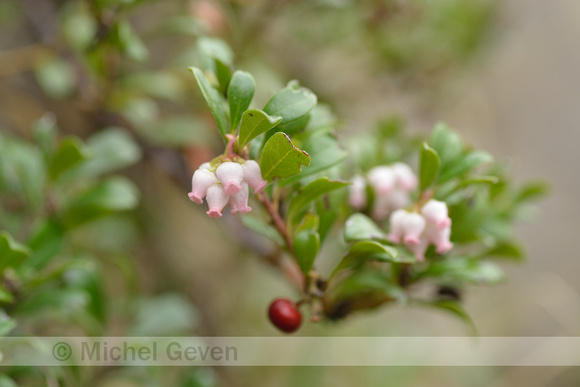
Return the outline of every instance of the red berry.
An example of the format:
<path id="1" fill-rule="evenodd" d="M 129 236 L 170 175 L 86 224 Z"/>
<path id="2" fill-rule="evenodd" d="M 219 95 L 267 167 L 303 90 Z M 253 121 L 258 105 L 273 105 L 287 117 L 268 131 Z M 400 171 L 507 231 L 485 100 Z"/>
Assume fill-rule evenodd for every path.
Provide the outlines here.
<path id="1" fill-rule="evenodd" d="M 269 318 L 273 325 L 282 331 L 287 333 L 291 333 L 295 331 L 300 327 L 302 320 L 302 316 L 296 304 L 285 298 L 278 298 L 271 303 L 268 312 Z"/>

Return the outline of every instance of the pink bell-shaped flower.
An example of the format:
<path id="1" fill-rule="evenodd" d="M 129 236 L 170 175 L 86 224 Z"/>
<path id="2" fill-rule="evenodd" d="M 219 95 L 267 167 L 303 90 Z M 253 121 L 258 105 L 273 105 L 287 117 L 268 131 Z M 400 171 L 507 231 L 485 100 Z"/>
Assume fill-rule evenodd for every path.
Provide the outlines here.
<path id="1" fill-rule="evenodd" d="M 400 209 L 401 210 L 394 211 L 391 215 L 389 219 L 390 227 L 390 232 L 387 238 L 394 243 L 401 243 L 401 240 L 405 232 L 404 225 L 404 220 L 408 213 L 407 211 Z"/>
<path id="2" fill-rule="evenodd" d="M 429 241 L 425 238 L 421 238 L 417 244 L 413 245 L 408 245 L 407 247 L 415 256 L 417 260 L 421 262 L 425 260 L 425 253 L 427 250 L 429 243 Z"/>
<path id="3" fill-rule="evenodd" d="M 430 200 L 422 207 L 421 212 L 427 221 L 435 225 L 439 230 L 443 230 L 451 225 L 451 220 L 448 216 L 448 210 L 447 206 L 445 202 L 439 201 L 433 199 Z"/>
<path id="4" fill-rule="evenodd" d="M 417 178 L 411 168 L 406 164 L 401 162 L 397 162 L 392 166 L 396 179 L 397 185 L 402 189 L 407 192 L 408 192 L 416 188 L 418 183 Z"/>
<path id="5" fill-rule="evenodd" d="M 248 206 L 248 202 L 249 190 L 248 185 L 245 181 L 241 183 L 242 188 L 239 192 L 229 197 L 229 204 L 231 207 L 231 214 L 235 214 L 238 212 L 244 214 L 252 210 L 252 208 Z"/>
<path id="6" fill-rule="evenodd" d="M 436 248 L 436 253 L 441 254 L 448 252 L 453 246 L 450 240 L 451 227 L 447 227 L 442 230 L 432 226 L 428 228 L 428 236 L 429 242 L 433 243 Z"/>
<path id="7" fill-rule="evenodd" d="M 203 203 L 203 199 L 206 195 L 207 189 L 213 184 L 217 183 L 217 179 L 214 174 L 204 169 L 199 169 L 194 172 L 192 179 L 192 191 L 188 195 L 191 200 L 196 203 L 199 204 Z"/>
<path id="8" fill-rule="evenodd" d="M 385 166 L 379 166 L 371 169 L 368 173 L 368 179 L 370 183 L 374 188 L 377 194 L 378 195 L 382 195 L 387 194 L 394 189 L 396 182 L 396 177 L 394 172 L 392 168 Z"/>
<path id="9" fill-rule="evenodd" d="M 349 187 L 349 196 L 348 200 L 350 205 L 354 208 L 359 210 L 363 209 L 366 205 L 366 180 L 361 175 L 357 175 L 353 177 L 353 178 Z"/>
<path id="10" fill-rule="evenodd" d="M 252 160 L 248 160 L 243 164 L 242 164 L 244 179 L 254 190 L 255 194 L 260 192 L 267 186 L 268 182 L 262 178 L 261 170 L 259 165 L 256 161 Z"/>
<path id="11" fill-rule="evenodd" d="M 224 162 L 218 166 L 216 171 L 216 175 L 219 180 L 223 185 L 223 189 L 227 195 L 232 195 L 238 193 L 241 189 L 241 183 L 244 178 L 244 171 L 242 167 L 239 163 L 231 162 Z"/>
<path id="12" fill-rule="evenodd" d="M 209 209 L 206 213 L 211 217 L 218 218 L 222 216 L 222 212 L 225 207 L 229 201 L 230 197 L 224 190 L 223 186 L 220 184 L 214 184 L 207 189 L 207 193 L 206 200 L 208 204 Z"/>
<path id="13" fill-rule="evenodd" d="M 417 245 L 420 243 L 421 235 L 425 229 L 426 225 L 426 221 L 420 214 L 416 213 L 408 213 L 403 220 L 404 238 L 404 243 L 408 246 Z"/>

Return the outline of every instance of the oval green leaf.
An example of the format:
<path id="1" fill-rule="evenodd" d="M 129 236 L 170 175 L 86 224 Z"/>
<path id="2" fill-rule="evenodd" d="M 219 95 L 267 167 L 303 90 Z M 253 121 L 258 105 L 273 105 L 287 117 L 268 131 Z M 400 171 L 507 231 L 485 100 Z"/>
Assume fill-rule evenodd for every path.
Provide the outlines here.
<path id="1" fill-rule="evenodd" d="M 238 70 L 233 75 L 228 88 L 227 95 L 230 108 L 231 126 L 231 132 L 235 131 L 238 125 L 243 118 L 242 115 L 249 107 L 255 91 L 255 82 L 251 74 Z"/>
<path id="2" fill-rule="evenodd" d="M 440 164 L 440 160 L 437 152 L 426 143 L 423 143 L 420 155 L 420 166 L 419 170 L 420 180 L 420 190 L 423 191 L 429 187 L 435 180 L 439 172 Z"/>
<path id="3" fill-rule="evenodd" d="M 327 178 L 321 178 L 307 185 L 293 198 L 289 206 L 287 214 L 288 223 L 290 227 L 298 223 L 303 213 L 311 202 L 330 192 L 349 185 L 349 183 L 338 181 L 331 181 Z"/>
<path id="4" fill-rule="evenodd" d="M 284 133 L 278 132 L 270 138 L 264 147 L 260 161 L 260 166 L 263 178 L 271 182 L 275 177 L 284 178 L 290 177 L 299 174 L 301 171 L 300 165 L 308 166 L 310 163 L 310 157 L 307 153 L 295 147 L 289 137 Z"/>
<path id="5" fill-rule="evenodd" d="M 189 70 L 192 71 L 197 81 L 201 91 L 210 109 L 221 134 L 225 141 L 225 135 L 230 133 L 230 129 L 228 127 L 228 120 L 223 106 L 222 97 L 214 87 L 213 88 L 201 70 L 195 67 L 190 67 Z"/>
<path id="6" fill-rule="evenodd" d="M 264 108 L 264 111 L 271 116 L 280 116 L 282 119 L 279 125 L 281 127 L 299 119 L 306 115 L 313 109 L 317 102 L 317 96 L 308 89 L 300 87 L 286 87 L 280 91 L 270 99 Z"/>
<path id="7" fill-rule="evenodd" d="M 376 239 L 383 240 L 385 239 L 385 234 L 372 219 L 361 213 L 355 213 L 348 218 L 345 224 L 344 237 L 346 242 L 350 242 L 362 240 Z"/>
<path id="8" fill-rule="evenodd" d="M 261 134 L 273 128 L 281 121 L 282 117 L 272 117 L 262 111 L 256 109 L 246 110 L 241 119 L 241 123 L 239 135 L 239 145 L 240 150 L 252 140 Z"/>

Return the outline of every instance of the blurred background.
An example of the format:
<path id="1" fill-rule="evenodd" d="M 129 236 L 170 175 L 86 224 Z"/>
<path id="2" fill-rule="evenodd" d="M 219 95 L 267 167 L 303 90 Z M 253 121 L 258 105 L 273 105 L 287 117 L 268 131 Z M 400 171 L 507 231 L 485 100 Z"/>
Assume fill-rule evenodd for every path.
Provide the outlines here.
<path id="1" fill-rule="evenodd" d="M 129 136 L 135 156 L 119 166 L 138 191 L 134 204 L 66 232 L 64 255 L 82 255 L 99 268 L 97 280 L 108 317 L 91 331 L 97 334 L 244 336 L 279 335 L 265 317 L 267 305 L 276 296 L 292 296 L 291 286 L 241 242 L 245 233 L 235 217 L 217 223 L 186 199 L 191 173 L 200 163 L 220 153 L 220 139 L 193 77 L 184 69 L 199 62 L 207 36 L 221 38 L 231 46 L 236 67 L 251 72 L 257 80 L 256 100 L 259 106 L 288 81 L 295 78 L 317 94 L 320 102 L 328 104 L 340 122 L 337 129 L 345 136 L 371 130 L 378 120 L 394 115 L 403 118 L 410 132 L 427 134 L 437 121 L 445 121 L 469 142 L 505 161 L 516 180 L 547 178 L 552 194 L 540 203 L 532 222 L 519 226 L 517 232 L 525 244 L 528 258 L 524 264 L 505 264 L 509 280 L 495 288 L 469 288 L 463 298 L 481 336 L 575 336 L 580 334 L 580 270 L 574 244 L 580 225 L 578 162 L 580 79 L 580 4 L 571 0 L 507 0 L 377 1 L 329 0 L 294 1 L 124 0 L 66 1 L 57 0 L 4 0 L 0 5 L 0 126 L 2 134 L 31 142 L 39 125 L 58 127 L 59 136 L 75 135 L 91 144 L 91 137 L 116 128 Z M 80 385 L 118 386 L 157 385 L 212 386 L 266 385 L 270 386 L 319 385 L 508 386 L 577 386 L 580 381 L 578 368 L 539 367 L 263 368 L 229 368 L 207 369 L 94 369 L 80 379 Z M 298 334 L 306 336 L 460 336 L 469 334 L 459 322 L 436 311 L 391 307 L 354 315 L 339 323 L 305 324 Z M 79 318 L 37 314 L 12 334 L 56 334 L 70 329 Z M 61 370 L 25 375 L 24 381 L 37 381 L 76 380 Z M 19 222 L 3 220 L 2 226 L 18 228 Z M 71 307 L 67 300 L 57 302 L 63 308 Z M 38 328 L 52 322 L 56 329 Z M 79 334 L 88 331 L 81 323 Z"/>

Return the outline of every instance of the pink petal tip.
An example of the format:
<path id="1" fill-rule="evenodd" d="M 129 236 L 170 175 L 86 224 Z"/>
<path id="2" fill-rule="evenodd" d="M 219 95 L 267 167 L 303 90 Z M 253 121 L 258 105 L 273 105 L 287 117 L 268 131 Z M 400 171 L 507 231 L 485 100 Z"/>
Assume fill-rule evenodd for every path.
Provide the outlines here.
<path id="1" fill-rule="evenodd" d="M 210 210 L 206 212 L 206 214 L 213 218 L 218 218 L 222 217 L 222 213 L 220 211 L 216 210 Z"/>
<path id="2" fill-rule="evenodd" d="M 224 189 L 225 193 L 229 195 L 233 195 L 241 191 L 241 185 L 236 183 L 229 183 L 225 185 L 224 184 Z"/>
<path id="3" fill-rule="evenodd" d="M 188 195 L 190 200 L 198 204 L 202 204 L 203 203 L 203 199 L 202 199 L 197 196 L 192 192 L 188 193 Z"/>

